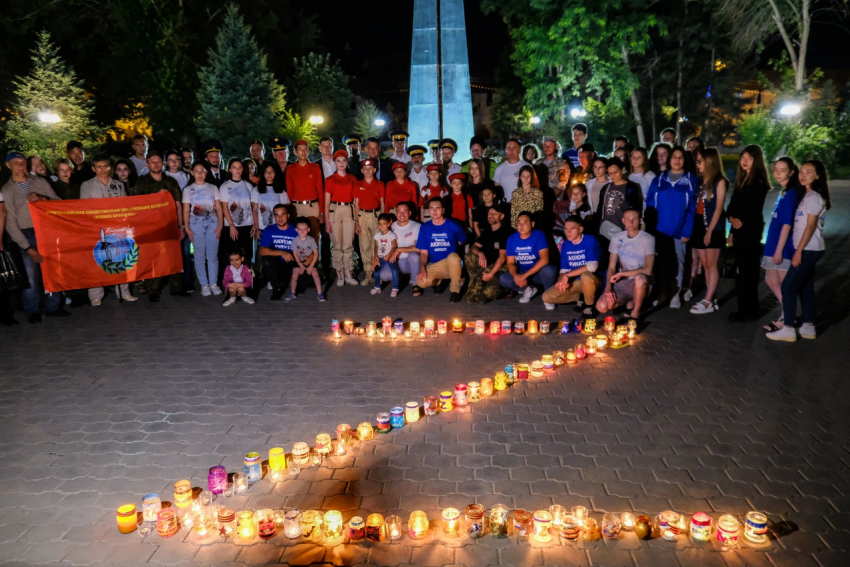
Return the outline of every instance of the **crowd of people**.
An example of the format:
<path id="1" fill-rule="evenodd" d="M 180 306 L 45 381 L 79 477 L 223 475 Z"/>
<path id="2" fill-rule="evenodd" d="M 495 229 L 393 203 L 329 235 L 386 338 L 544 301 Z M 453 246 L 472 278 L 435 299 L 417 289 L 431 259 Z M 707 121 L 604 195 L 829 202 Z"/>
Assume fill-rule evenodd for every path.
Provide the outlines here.
<path id="1" fill-rule="evenodd" d="M 115 161 L 104 154 L 87 161 L 81 142 L 67 143 L 67 159 L 57 159 L 51 168 L 39 158 L 12 151 L 5 160 L 12 175 L 0 192 L 0 231 L 9 237 L 0 243 L 18 249 L 30 286 L 20 292 L 20 305 L 31 323 L 41 322 L 41 316 L 68 316 L 65 304 L 103 304 L 104 288 L 44 294 L 40 274 L 41 257 L 28 205 L 39 200 L 111 198 L 169 192 L 177 205 L 173 211 L 180 229 L 183 271 L 172 276 L 117 286 L 116 297 L 132 303 L 142 293 L 156 303 L 167 284 L 172 295 L 190 297 L 199 285 L 202 297 L 225 295 L 225 307 L 240 300 L 252 305 L 268 287 L 270 301 L 292 300 L 313 286 L 320 302 L 332 286 L 371 286 L 371 295 L 388 291 L 393 299 L 409 286 L 412 296 L 449 289 L 451 302 L 483 303 L 506 298 L 528 303 L 539 293 L 546 310 L 570 303 L 587 318 L 624 308 L 627 317 L 638 319 L 649 304 L 679 308 L 692 301 L 699 281 L 706 291 L 689 309 L 694 315 L 716 312 L 721 253 L 730 248 L 734 263 L 738 309 L 728 317 L 736 323 L 758 320 L 760 267 L 783 312 L 765 328 L 770 339 L 790 341 L 816 337 L 815 268 L 824 253 L 823 225 L 830 202 L 827 174 L 820 160 L 797 164 L 786 156 L 771 165 L 780 191 L 763 246 L 763 205 L 772 185 L 761 147 L 748 145 L 740 153 L 733 181 L 725 177 L 720 152 L 694 137 L 679 145 L 674 129 L 666 129 L 652 149 L 633 146 L 625 136 L 617 136 L 607 157 L 587 141 L 587 125 L 575 124 L 570 147 L 563 150 L 555 136 L 543 136 L 541 147 L 510 138 L 501 164 L 486 156 L 484 139 L 470 139 L 471 160 L 456 163 L 457 143 L 449 138 L 408 146 L 408 132 L 391 131 L 392 152 L 384 156 L 379 139 L 348 135 L 339 150 L 327 136 L 319 141 L 319 158 L 311 162 L 308 142 L 275 137 L 267 144 L 254 139 L 246 156 L 223 161 L 223 146 L 216 140 L 205 141 L 198 156 L 189 148 L 152 152 L 144 135 L 133 138 L 133 156 Z M 14 325 L 10 292 L 0 294 L 0 321 Z M 798 298 L 803 307 L 801 325 L 795 325 Z"/>

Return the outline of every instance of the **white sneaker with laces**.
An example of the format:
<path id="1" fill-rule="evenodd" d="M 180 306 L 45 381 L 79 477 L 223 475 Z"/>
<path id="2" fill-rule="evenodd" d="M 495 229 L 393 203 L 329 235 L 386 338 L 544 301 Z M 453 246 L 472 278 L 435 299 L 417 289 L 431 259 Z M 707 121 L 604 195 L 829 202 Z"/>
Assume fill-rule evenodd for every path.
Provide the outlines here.
<path id="1" fill-rule="evenodd" d="M 202 285 L 201 296 L 208 297 L 212 295 L 212 293 L 209 285 Z"/>
<path id="2" fill-rule="evenodd" d="M 337 272 L 336 286 L 340 287 L 345 285 L 345 279 L 343 273 L 340 271 Z"/>
<path id="3" fill-rule="evenodd" d="M 381 293 L 381 288 L 372 288 L 371 293 L 372 295 L 376 295 Z"/>
<path id="4" fill-rule="evenodd" d="M 122 297 L 123 301 L 128 302 L 133 302 L 138 301 L 139 298 L 129 294 Z"/>
<path id="5" fill-rule="evenodd" d="M 522 293 L 518 303 L 526 304 L 536 295 L 537 291 L 535 287 L 528 285 Z"/>
<path id="6" fill-rule="evenodd" d="M 344 284 L 357 286 L 359 283 L 355 277 L 349 272 L 347 272 L 344 277 L 346 283 Z"/>
<path id="7" fill-rule="evenodd" d="M 805 339 L 815 339 L 817 335 L 815 326 L 810 323 L 805 323 L 800 326 L 799 331 L 800 336 Z"/>
<path id="8" fill-rule="evenodd" d="M 91 305 L 94 307 L 101 306 L 102 304 L 102 300 L 98 299 L 92 299 L 91 301 Z"/>
<path id="9" fill-rule="evenodd" d="M 684 293 L 683 295 L 683 299 L 686 303 L 687 302 L 694 298 L 693 297 L 693 293 L 691 289 L 687 289 Z"/>
<path id="10" fill-rule="evenodd" d="M 232 305 L 236 302 L 236 298 L 234 297 L 230 297 L 225 301 L 224 301 L 222 305 L 225 307 Z"/>
<path id="11" fill-rule="evenodd" d="M 220 295 L 222 294 L 222 290 L 216 284 L 212 284 L 209 286 L 213 295 Z"/>
<path id="12" fill-rule="evenodd" d="M 767 333 L 766 336 L 769 339 L 779 341 L 795 342 L 797 340 L 797 336 L 796 329 L 791 325 L 785 325 L 783 328 L 776 331 Z"/>
<path id="13" fill-rule="evenodd" d="M 392 298 L 394 298 L 398 296 L 399 290 L 397 289 L 392 289 L 390 294 Z"/>
<path id="14" fill-rule="evenodd" d="M 544 302 L 544 306 L 546 310 L 553 311 L 555 308 L 555 304 L 549 303 Z"/>
<path id="15" fill-rule="evenodd" d="M 251 305 L 255 304 L 255 300 L 247 296 L 242 296 L 241 298 L 243 302 L 247 303 L 247 304 Z"/>
<path id="16" fill-rule="evenodd" d="M 675 309 L 679 309 L 682 305 L 681 300 L 678 294 L 676 294 L 672 299 L 670 302 L 669 307 Z"/>

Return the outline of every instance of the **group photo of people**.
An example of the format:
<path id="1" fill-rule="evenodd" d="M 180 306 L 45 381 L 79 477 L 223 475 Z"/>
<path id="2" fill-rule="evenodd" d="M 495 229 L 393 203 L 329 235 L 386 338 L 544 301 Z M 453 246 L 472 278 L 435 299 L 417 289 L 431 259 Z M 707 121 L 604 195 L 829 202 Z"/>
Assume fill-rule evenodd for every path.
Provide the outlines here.
<path id="1" fill-rule="evenodd" d="M 447 138 L 411 145 L 406 130 L 392 130 L 386 150 L 378 138 L 349 135 L 338 142 L 323 136 L 314 155 L 307 140 L 255 140 L 246 148 L 225 149 L 218 140 L 207 140 L 198 148 L 151 149 L 145 135 L 132 139 L 132 155 L 119 159 L 103 154 L 88 157 L 80 141 L 67 142 L 66 157 L 49 164 L 34 155 L 11 151 L 4 161 L 11 175 L 0 191 L 0 246 L 14 250 L 30 284 L 17 292 L 0 292 L 0 321 L 16 325 L 15 309 L 22 311 L 30 323 L 70 315 L 69 307 L 99 306 L 113 293 L 120 302 L 159 301 L 167 288 L 172 297 L 220 297 L 214 305 L 254 304 L 259 301 L 328 301 L 332 289 L 351 286 L 405 300 L 428 293 L 447 294 L 448 301 L 484 304 L 497 300 L 540 301 L 546 310 L 571 309 L 586 318 L 612 312 L 637 321 L 654 308 L 686 309 L 693 315 L 710 315 L 719 311 L 718 287 L 723 276 L 733 278 L 737 308 L 727 319 L 738 324 L 760 321 L 760 284 L 763 278 L 780 308 L 765 326 L 767 339 L 786 341 L 816 338 L 815 271 L 825 249 L 823 230 L 831 195 L 825 165 L 815 158 L 798 164 L 786 156 L 768 164 L 758 144 L 739 150 L 733 177 L 725 173 L 721 152 L 696 137 L 679 141 L 675 130 L 667 128 L 652 148 L 636 147 L 624 136 L 616 136 L 608 150 L 589 144 L 587 125 L 576 123 L 568 144 L 546 134 L 539 143 L 508 139 L 501 159 L 486 156 L 486 141 L 475 136 L 468 142 L 471 159 L 457 163 L 458 142 Z M 179 227 L 183 271 L 166 277 L 101 288 L 45 293 L 39 267 L 43 264 L 28 204 L 46 200 L 118 198 L 166 192 L 174 198 L 173 216 Z M 765 220 L 763 208 L 770 191 L 779 191 L 772 216 Z"/>

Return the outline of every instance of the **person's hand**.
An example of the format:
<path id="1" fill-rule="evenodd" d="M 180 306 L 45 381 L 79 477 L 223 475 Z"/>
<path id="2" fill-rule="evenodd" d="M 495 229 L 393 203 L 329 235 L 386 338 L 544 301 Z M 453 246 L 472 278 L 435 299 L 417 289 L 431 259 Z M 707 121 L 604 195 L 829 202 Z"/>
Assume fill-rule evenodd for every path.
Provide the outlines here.
<path id="1" fill-rule="evenodd" d="M 420 286 L 424 285 L 424 282 L 427 278 L 427 272 L 424 270 L 420 270 L 420 271 L 417 276 L 417 282 Z"/>
<path id="2" fill-rule="evenodd" d="M 397 249 L 393 251 L 387 256 L 388 261 L 393 262 L 397 262 L 400 256 L 401 252 Z"/>
<path id="3" fill-rule="evenodd" d="M 489 282 L 493 277 L 493 272 L 484 271 L 482 274 L 482 281 L 487 282 Z"/>
<path id="4" fill-rule="evenodd" d="M 316 274 L 316 270 L 315 266 L 312 266 L 305 269 L 307 274 L 312 276 L 315 272 Z"/>
<path id="5" fill-rule="evenodd" d="M 518 275 L 514 277 L 514 281 L 517 286 L 521 288 L 522 288 L 526 287 L 527 283 L 527 278 L 522 275 Z"/>
<path id="6" fill-rule="evenodd" d="M 710 245 L 711 239 L 711 233 L 707 232 L 703 240 L 704 245 L 707 247 Z"/>
<path id="7" fill-rule="evenodd" d="M 682 243 L 686 243 L 691 239 L 683 237 L 682 237 L 681 240 Z"/>
<path id="8" fill-rule="evenodd" d="M 735 219 L 730 219 L 730 224 L 731 224 L 733 228 L 737 229 L 741 228 L 743 224 L 741 220 L 734 218 Z"/>
<path id="9" fill-rule="evenodd" d="M 29 247 L 26 251 L 33 261 L 38 264 L 41 264 L 44 260 L 35 247 Z"/>
<path id="10" fill-rule="evenodd" d="M 325 216 L 323 212 L 321 212 L 318 217 L 319 222 L 320 224 L 324 224 L 325 222 Z"/>
<path id="11" fill-rule="evenodd" d="M 795 253 L 792 258 L 792 262 L 791 262 L 793 267 L 799 267 L 801 263 L 802 259 L 802 249 L 798 249 Z"/>
<path id="12" fill-rule="evenodd" d="M 261 235 L 262 233 L 257 224 L 253 224 L 251 230 L 250 235 L 253 237 L 257 237 Z"/>
<path id="13" fill-rule="evenodd" d="M 185 237 L 186 239 L 185 228 L 186 227 L 180 227 L 179 230 L 179 241 L 182 242 Z"/>
<path id="14" fill-rule="evenodd" d="M 562 292 L 566 292 L 569 286 L 569 278 L 567 277 L 561 277 L 557 282 L 555 286 L 558 290 Z"/>
<path id="15" fill-rule="evenodd" d="M 488 267 L 487 266 L 487 260 L 484 254 L 479 252 L 478 256 L 479 262 L 478 260 L 479 267 L 484 268 Z"/>
<path id="16" fill-rule="evenodd" d="M 26 198 L 29 203 L 34 203 L 39 201 L 42 200 L 42 196 L 38 194 L 33 192 L 28 194 Z"/>
<path id="17" fill-rule="evenodd" d="M 727 239 L 727 245 L 731 247 L 733 246 L 733 236 L 734 235 L 730 234 Z"/>
<path id="18" fill-rule="evenodd" d="M 187 227 L 184 228 L 186 236 L 189 238 L 191 242 L 194 242 L 194 233 Z"/>
<path id="19" fill-rule="evenodd" d="M 293 261 L 294 258 L 292 254 L 286 251 L 282 251 L 281 254 L 281 258 L 285 261 L 289 262 Z"/>
<path id="20" fill-rule="evenodd" d="M 333 220 L 332 218 L 325 224 L 327 225 L 326 228 L 328 234 L 332 234 L 333 232 Z"/>
<path id="21" fill-rule="evenodd" d="M 611 283 L 615 283 L 621 279 L 622 279 L 623 276 L 620 274 L 614 274 L 610 279 Z"/>
<path id="22" fill-rule="evenodd" d="M 222 231 L 222 227 L 220 224 L 214 231 L 215 236 L 217 240 L 220 239 Z"/>
<path id="23" fill-rule="evenodd" d="M 361 232 L 359 222 L 355 221 L 355 234 L 359 236 Z"/>
<path id="24" fill-rule="evenodd" d="M 782 250 L 778 249 L 777 249 L 772 258 L 774 265 L 779 265 L 781 264 L 783 259 L 782 256 Z"/>
<path id="25" fill-rule="evenodd" d="M 236 227 L 232 225 L 229 228 L 229 234 L 232 240 L 236 241 L 238 237 L 238 231 Z"/>
<path id="26" fill-rule="evenodd" d="M 376 258 L 374 258 L 371 264 L 371 271 L 375 271 L 380 265 L 380 261 Z"/>

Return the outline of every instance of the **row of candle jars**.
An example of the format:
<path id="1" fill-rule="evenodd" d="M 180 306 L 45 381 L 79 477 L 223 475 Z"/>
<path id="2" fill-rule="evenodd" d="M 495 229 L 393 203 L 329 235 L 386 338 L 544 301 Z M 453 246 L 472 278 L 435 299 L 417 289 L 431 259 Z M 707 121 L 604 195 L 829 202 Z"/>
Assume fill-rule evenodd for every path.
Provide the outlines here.
<path id="1" fill-rule="evenodd" d="M 425 320 L 423 325 L 416 321 L 410 322 L 405 330 L 403 320 L 399 319 L 393 320 L 389 317 L 383 317 L 380 327 L 375 321 L 368 321 L 365 326 L 356 327 L 354 321 L 346 320 L 340 324 L 339 320 L 332 320 L 332 335 L 338 339 L 345 335 L 376 337 L 432 337 L 448 334 L 450 327 L 453 334 L 460 334 L 465 331 L 470 334 L 485 335 L 488 330 L 491 335 L 530 334 L 548 334 L 552 328 L 549 321 L 528 320 L 528 322 L 494 321 L 477 320 L 464 323 L 456 318 L 450 323 L 446 320 Z"/>

